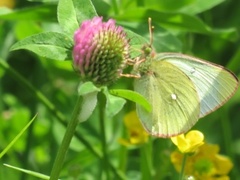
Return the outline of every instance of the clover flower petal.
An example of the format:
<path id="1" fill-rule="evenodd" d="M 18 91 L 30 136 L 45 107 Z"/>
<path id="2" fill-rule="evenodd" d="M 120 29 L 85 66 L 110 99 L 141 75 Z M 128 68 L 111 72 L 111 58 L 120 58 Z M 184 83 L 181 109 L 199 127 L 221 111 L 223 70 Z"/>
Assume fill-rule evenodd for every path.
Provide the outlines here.
<path id="1" fill-rule="evenodd" d="M 126 65 L 127 60 L 129 57 L 129 40 L 126 36 L 126 33 L 124 32 L 122 27 L 115 25 L 115 20 L 111 19 L 106 22 L 102 22 L 102 17 L 94 17 L 93 19 L 84 21 L 74 35 L 74 42 L 75 42 L 73 50 L 74 67 L 79 74 L 80 74 L 80 78 L 84 81 L 91 81 L 97 85 L 107 85 L 115 81 L 120 75 L 123 69 Z"/>

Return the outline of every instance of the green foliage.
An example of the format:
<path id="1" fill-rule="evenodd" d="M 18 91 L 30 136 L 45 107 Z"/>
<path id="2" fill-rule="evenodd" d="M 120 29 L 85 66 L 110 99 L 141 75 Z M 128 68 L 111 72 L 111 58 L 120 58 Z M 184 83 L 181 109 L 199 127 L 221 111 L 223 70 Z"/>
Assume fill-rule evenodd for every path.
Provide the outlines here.
<path id="1" fill-rule="evenodd" d="M 149 35 L 147 19 L 151 16 L 154 27 L 153 44 L 157 52 L 184 52 L 226 66 L 240 78 L 240 55 L 238 30 L 239 32 L 240 1 L 206 0 L 154 0 L 150 1 L 144 0 L 101 1 L 95 0 L 33 0 L 29 2 L 20 0 L 14 9 L 0 8 L 0 141 L 1 153 L 22 130 L 37 112 L 37 117 L 32 124 L 4 155 L 0 160 L 0 179 L 36 179 L 32 176 L 3 166 L 4 162 L 15 167 L 41 173 L 49 176 L 56 156 L 79 94 L 93 93 L 92 101 L 84 100 L 92 107 L 86 115 L 89 119 L 78 125 L 64 162 L 59 178 L 64 179 L 176 179 L 178 175 L 170 161 L 170 153 L 175 149 L 169 139 L 152 138 L 147 144 L 136 146 L 126 147 L 118 143 L 119 138 L 126 138 L 128 134 L 123 122 L 126 113 L 135 109 L 134 100 L 149 110 L 149 105 L 144 98 L 132 91 L 133 79 L 123 77 L 109 87 L 101 87 L 89 86 L 81 90 L 78 74 L 72 68 L 72 51 L 74 31 L 78 28 L 83 20 L 90 19 L 98 14 L 106 19 L 112 18 L 116 19 L 116 23 L 124 27 L 131 41 L 131 56 L 135 57 L 140 54 L 142 45 L 149 42 Z M 240 156 L 239 118 L 240 92 L 239 89 L 230 101 L 217 111 L 200 120 L 193 128 L 203 131 L 207 142 L 220 145 L 221 153 L 229 156 L 234 163 L 234 167 L 230 174 L 231 180 L 240 177 L 239 169 Z M 126 69 L 124 73 L 131 73 L 131 69 Z"/>
<path id="2" fill-rule="evenodd" d="M 97 15 L 97 14 L 93 6 L 92 5 L 90 0 L 83 1 L 73 0 L 70 1 L 66 0 L 60 0 L 58 6 L 58 20 L 60 25 L 64 31 L 72 37 L 77 28 L 81 25 L 78 24 L 80 23 L 84 20 L 91 18 L 92 18 Z"/>
<path id="3" fill-rule="evenodd" d="M 73 45 L 72 39 L 70 39 L 64 34 L 59 33 L 55 32 L 44 32 L 46 33 L 42 33 L 35 35 L 31 36 L 20 41 L 15 44 L 11 47 L 11 51 L 12 50 L 24 49 L 29 50 L 43 57 L 51 59 L 64 60 L 70 60 L 71 58 L 71 48 Z"/>
<path id="4" fill-rule="evenodd" d="M 120 90 L 116 89 L 112 89 L 114 90 L 110 90 L 110 93 L 116 96 L 122 97 L 129 100 L 137 103 L 141 105 L 149 112 L 151 111 L 151 106 L 147 100 L 140 94 L 136 92 L 132 91 L 119 89 Z"/>

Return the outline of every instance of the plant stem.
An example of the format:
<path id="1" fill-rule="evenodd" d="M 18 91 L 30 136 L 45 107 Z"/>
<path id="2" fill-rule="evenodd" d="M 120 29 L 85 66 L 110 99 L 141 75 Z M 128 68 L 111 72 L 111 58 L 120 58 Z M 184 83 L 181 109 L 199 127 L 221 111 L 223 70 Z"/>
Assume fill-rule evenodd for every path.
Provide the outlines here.
<path id="1" fill-rule="evenodd" d="M 183 157 L 181 170 L 179 180 L 184 180 L 184 174 L 185 176 L 184 172 L 187 158 L 188 155 L 185 153 L 184 153 Z"/>
<path id="2" fill-rule="evenodd" d="M 80 97 L 79 97 L 75 106 L 72 117 L 68 125 L 60 147 L 55 160 L 51 173 L 50 178 L 50 180 L 57 180 L 61 171 L 64 160 L 71 141 L 74 135 L 75 131 L 76 128 L 79 123 L 79 121 L 78 116 L 81 109 L 81 104 L 82 106 L 81 99 Z"/>
<path id="3" fill-rule="evenodd" d="M 8 65 L 4 60 L 0 59 L 0 67 L 8 72 L 12 77 L 18 81 L 20 85 L 21 85 L 28 90 L 40 101 L 44 104 L 51 113 L 53 113 L 62 124 L 66 122 L 66 119 L 62 113 L 50 102 L 48 98 L 37 89 L 30 83 L 20 74 Z"/>
<path id="4" fill-rule="evenodd" d="M 152 165 L 153 167 L 152 160 L 152 142 L 150 141 L 148 142 L 144 144 L 143 143 L 140 149 L 141 153 L 141 169 L 142 179 L 153 179 L 152 174 L 153 176 L 153 169 Z"/>
<path id="5" fill-rule="evenodd" d="M 15 80 L 19 82 L 19 84 L 23 86 L 25 88 L 31 93 L 52 113 L 63 126 L 67 127 L 67 118 L 56 108 L 54 104 L 52 104 L 49 100 L 42 92 L 38 90 L 31 84 L 20 74 L 8 65 L 8 63 L 1 59 L 0 60 L 0 68 L 1 68 L 9 73 Z M 102 153 L 96 150 L 83 136 L 76 132 L 75 131 L 75 135 L 78 140 L 95 156 L 101 159 L 102 157 Z M 125 179 L 125 175 L 121 172 L 119 171 L 109 162 L 110 163 L 109 165 L 116 176 L 120 179 Z"/>
<path id="6" fill-rule="evenodd" d="M 224 145 L 225 150 L 227 154 L 227 155 L 231 157 L 231 159 L 234 159 L 234 156 L 232 152 L 233 152 L 231 144 L 233 144 L 232 139 L 232 135 L 231 137 L 232 132 L 231 131 L 231 127 L 230 122 L 231 122 L 228 116 L 228 113 L 226 107 L 225 107 L 221 108 L 221 110 L 222 112 L 220 117 L 221 123 L 222 133 Z"/>
<path id="7" fill-rule="evenodd" d="M 103 156 L 102 160 L 103 166 L 104 169 L 106 174 L 106 178 L 107 180 L 110 179 L 109 174 L 109 167 L 108 162 L 109 162 L 108 158 L 106 137 L 105 124 L 105 114 L 106 100 L 103 94 L 101 93 L 99 93 L 99 114 L 100 122 L 101 136 L 102 148 Z"/>

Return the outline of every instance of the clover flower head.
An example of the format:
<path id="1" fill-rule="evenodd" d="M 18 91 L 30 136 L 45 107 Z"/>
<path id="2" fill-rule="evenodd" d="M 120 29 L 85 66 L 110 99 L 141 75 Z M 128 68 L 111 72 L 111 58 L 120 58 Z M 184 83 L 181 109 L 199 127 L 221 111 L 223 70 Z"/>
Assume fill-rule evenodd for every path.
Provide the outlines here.
<path id="1" fill-rule="evenodd" d="M 122 27 L 115 25 L 115 20 L 111 19 L 106 22 L 102 22 L 102 17 L 94 17 L 93 19 L 84 21 L 74 35 L 74 46 L 73 51 L 74 67 L 80 75 L 80 78 L 84 81 L 91 81 L 97 85 L 107 85 L 115 81 L 121 74 L 123 69 L 126 65 L 127 60 L 129 57 L 129 40 L 126 35 Z"/>

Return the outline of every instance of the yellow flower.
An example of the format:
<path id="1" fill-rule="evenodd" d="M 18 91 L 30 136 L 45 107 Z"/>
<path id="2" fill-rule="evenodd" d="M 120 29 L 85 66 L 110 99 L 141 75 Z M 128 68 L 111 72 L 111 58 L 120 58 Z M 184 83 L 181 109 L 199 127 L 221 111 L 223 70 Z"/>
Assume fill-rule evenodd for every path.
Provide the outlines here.
<path id="1" fill-rule="evenodd" d="M 204 144 L 204 136 L 201 132 L 196 130 L 189 131 L 186 135 L 182 134 L 171 138 L 172 142 L 178 147 L 179 151 L 181 151 L 183 153 L 192 153 L 196 152 L 198 148 Z"/>
<path id="2" fill-rule="evenodd" d="M 228 180 L 229 178 L 227 175 L 230 171 L 232 169 L 233 165 L 231 161 L 228 157 L 218 154 L 219 152 L 219 147 L 220 146 L 216 145 L 205 144 L 200 147 L 199 148 L 197 152 L 193 155 L 188 156 L 185 167 L 185 175 L 193 176 L 196 180 Z M 181 153 L 177 151 L 174 151 L 171 155 L 171 161 L 174 165 L 175 169 L 179 172 L 180 172 L 181 167 L 184 154 Z"/>
<path id="3" fill-rule="evenodd" d="M 15 0 L 1 0 L 0 3 L 0 7 L 7 7 L 12 9 L 13 7 L 14 9 L 15 4 Z"/>
<path id="4" fill-rule="evenodd" d="M 137 116 L 136 111 L 132 111 L 125 115 L 124 119 L 124 123 L 127 129 L 128 135 L 128 139 L 119 139 L 119 143 L 126 146 L 132 145 L 136 145 L 146 143 L 148 140 L 148 136 L 149 136 L 142 126 L 142 125 L 139 120 Z"/>

